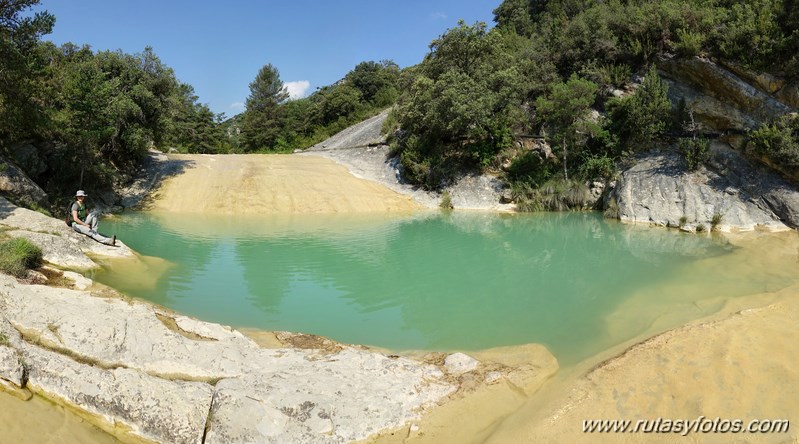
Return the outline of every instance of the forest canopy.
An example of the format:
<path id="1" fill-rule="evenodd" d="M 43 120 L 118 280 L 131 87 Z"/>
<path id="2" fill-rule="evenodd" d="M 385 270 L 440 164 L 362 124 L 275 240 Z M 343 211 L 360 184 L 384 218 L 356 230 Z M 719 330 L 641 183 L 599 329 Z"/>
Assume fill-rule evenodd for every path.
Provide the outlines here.
<path id="1" fill-rule="evenodd" d="M 46 12 L 30 13 L 40 0 L 0 1 L 0 151 L 50 193 L 72 188 L 105 189 L 130 179 L 152 148 L 192 153 L 245 153 L 286 152 L 307 148 L 368 117 L 391 108 L 385 128 L 408 180 L 436 189 L 467 172 L 496 171 L 529 197 L 537 189 L 569 189 L 576 182 L 612 177 L 619 163 L 631 154 L 645 150 L 684 130 L 685 118 L 667 99 L 667 88 L 658 75 L 657 64 L 660 57 L 685 58 L 701 55 L 732 61 L 741 66 L 794 81 L 799 79 L 799 4 L 794 0 L 504 0 L 493 10 L 495 25 L 460 23 L 431 42 L 427 55 L 419 64 L 403 69 L 390 60 L 360 62 L 337 83 L 319 88 L 308 97 L 290 100 L 277 67 L 267 63 L 254 75 L 244 112 L 231 118 L 215 113 L 148 47 L 133 55 L 117 51 L 94 51 L 86 45 L 69 43 L 57 46 L 42 39 L 56 26 L 56 17 Z M 793 158 L 795 146 L 795 125 L 776 122 L 753 135 L 754 151 L 761 157 Z M 547 145 L 533 153 L 528 143 Z"/>

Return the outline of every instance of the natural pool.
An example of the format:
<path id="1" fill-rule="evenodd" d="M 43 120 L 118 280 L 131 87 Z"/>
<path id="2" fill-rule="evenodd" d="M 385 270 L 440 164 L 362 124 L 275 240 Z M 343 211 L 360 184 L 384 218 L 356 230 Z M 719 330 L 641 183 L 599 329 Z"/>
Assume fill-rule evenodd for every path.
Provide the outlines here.
<path id="1" fill-rule="evenodd" d="M 641 334 L 656 325 L 672 326 L 719 310 L 728 298 L 774 290 L 795 282 L 795 267 L 780 271 L 762 261 L 751 265 L 743 252 L 722 237 L 687 234 L 672 230 L 624 225 L 592 213 L 497 214 L 436 212 L 404 216 L 376 215 L 308 215 L 251 217 L 133 213 L 103 222 L 103 231 L 116 234 L 129 246 L 146 257 L 135 265 L 116 261 L 91 277 L 124 292 L 204 320 L 240 327 L 313 333 L 346 342 L 396 349 L 471 350 L 535 342 L 546 345 L 562 363 L 575 362 Z"/>

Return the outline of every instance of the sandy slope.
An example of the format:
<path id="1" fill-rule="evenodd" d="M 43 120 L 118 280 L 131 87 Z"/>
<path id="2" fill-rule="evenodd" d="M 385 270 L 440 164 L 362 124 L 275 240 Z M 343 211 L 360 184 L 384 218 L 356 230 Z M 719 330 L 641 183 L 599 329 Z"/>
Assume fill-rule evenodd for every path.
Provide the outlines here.
<path id="1" fill-rule="evenodd" d="M 158 212 L 241 214 L 372 212 L 410 212 L 420 207 L 410 199 L 375 183 L 359 179 L 350 174 L 346 168 L 328 159 L 315 156 L 273 155 L 169 155 L 171 160 L 185 163 L 186 168 L 183 173 L 169 178 L 161 185 L 148 209 Z"/>

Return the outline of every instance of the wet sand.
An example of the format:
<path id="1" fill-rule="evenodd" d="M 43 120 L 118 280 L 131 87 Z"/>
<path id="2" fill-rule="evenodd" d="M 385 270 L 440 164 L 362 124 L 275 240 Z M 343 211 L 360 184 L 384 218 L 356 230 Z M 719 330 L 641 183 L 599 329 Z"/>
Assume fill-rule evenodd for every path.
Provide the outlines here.
<path id="1" fill-rule="evenodd" d="M 797 442 L 799 399 L 799 286 L 774 284 L 753 295 L 727 300 L 724 285 L 718 285 L 720 310 L 708 316 L 705 310 L 662 316 L 658 314 L 646 321 L 645 334 L 574 366 L 562 369 L 550 380 L 547 375 L 529 382 L 526 390 L 505 381 L 483 386 L 427 414 L 418 424 L 375 439 L 381 442 L 627 442 L 653 441 L 722 442 L 736 441 Z M 233 214 L 255 212 L 317 213 L 322 212 L 403 212 L 417 209 L 411 200 L 371 183 L 360 183 L 342 167 L 324 159 L 307 156 L 176 156 L 193 164 L 185 173 L 168 180 L 152 202 L 153 212 L 217 212 Z M 0 392 L 0 442 L 106 443 L 116 442 L 76 416 L 39 399 L 24 402 Z M 716 435 L 692 434 L 685 438 L 671 434 L 584 434 L 582 419 L 653 419 L 657 417 L 695 419 L 700 415 L 733 419 L 790 419 L 795 425 L 787 435 Z M 782 282 L 786 270 L 797 270 L 797 236 L 792 231 L 781 238 L 749 233 L 732 240 L 742 248 L 735 268 L 754 264 L 775 282 Z M 607 319 L 610 326 L 638 319 L 637 312 L 658 310 L 650 306 L 652 295 L 642 291 Z M 534 365 L 547 358 L 545 353 L 528 353 L 526 364 Z M 721 263 L 707 262 L 708 272 Z"/>
<path id="2" fill-rule="evenodd" d="M 72 444 L 107 444 L 120 443 L 117 439 L 82 419 L 77 415 L 69 410 L 36 396 L 26 402 L 10 394 L 0 391 L 0 443 Z"/>

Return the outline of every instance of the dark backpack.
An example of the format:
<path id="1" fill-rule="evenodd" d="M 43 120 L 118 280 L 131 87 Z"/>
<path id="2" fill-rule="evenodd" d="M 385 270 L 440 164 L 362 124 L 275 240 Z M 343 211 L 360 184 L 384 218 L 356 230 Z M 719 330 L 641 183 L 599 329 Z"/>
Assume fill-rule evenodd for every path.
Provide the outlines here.
<path id="1" fill-rule="evenodd" d="M 72 221 L 73 223 L 71 209 L 72 204 L 71 202 L 69 206 L 67 209 L 66 215 L 64 220 L 67 226 L 71 228 L 72 226 Z"/>

